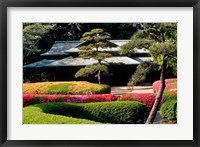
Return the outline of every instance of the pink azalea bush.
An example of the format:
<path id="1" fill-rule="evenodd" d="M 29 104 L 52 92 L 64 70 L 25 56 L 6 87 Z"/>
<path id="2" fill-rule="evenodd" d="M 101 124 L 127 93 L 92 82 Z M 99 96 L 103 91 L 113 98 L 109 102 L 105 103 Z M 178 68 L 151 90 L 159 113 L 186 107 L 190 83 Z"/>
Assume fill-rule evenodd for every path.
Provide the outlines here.
<path id="1" fill-rule="evenodd" d="M 122 96 L 118 99 L 121 101 L 128 101 L 126 100 L 131 101 L 137 101 L 142 103 L 146 105 L 147 107 L 147 108 L 151 109 L 154 103 L 156 95 L 155 93 L 133 93 L 129 94 L 125 94 L 121 95 Z M 164 101 L 164 99 L 162 99 L 161 102 L 162 104 Z"/>
<path id="2" fill-rule="evenodd" d="M 23 105 L 24 107 L 32 104 L 46 103 L 51 102 L 63 102 L 76 103 L 80 103 L 97 102 L 102 102 L 106 101 L 107 102 L 112 101 L 116 101 L 118 97 L 113 94 L 100 94 L 82 95 L 66 95 L 56 94 L 52 95 L 40 94 L 23 94 Z"/>
<path id="3" fill-rule="evenodd" d="M 168 90 L 172 91 L 176 91 L 177 93 L 177 79 L 175 78 L 171 79 L 167 79 L 165 80 L 166 84 L 165 91 L 169 91 Z M 155 81 L 152 85 L 154 93 L 158 93 L 160 85 L 160 81 Z"/>

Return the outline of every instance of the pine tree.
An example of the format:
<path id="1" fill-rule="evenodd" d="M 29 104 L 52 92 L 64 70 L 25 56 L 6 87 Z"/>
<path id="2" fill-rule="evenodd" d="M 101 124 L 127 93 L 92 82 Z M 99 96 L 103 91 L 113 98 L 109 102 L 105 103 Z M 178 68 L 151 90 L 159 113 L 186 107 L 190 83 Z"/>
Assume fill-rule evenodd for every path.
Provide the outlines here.
<path id="1" fill-rule="evenodd" d="M 76 78 L 81 77 L 87 77 L 92 74 L 97 74 L 95 75 L 98 79 L 98 82 L 100 85 L 101 81 L 101 75 L 108 75 L 109 73 L 108 65 L 106 63 L 102 62 L 104 59 L 112 56 L 112 54 L 108 52 L 102 50 L 102 48 L 112 47 L 115 46 L 115 45 L 108 41 L 111 37 L 109 33 L 103 31 L 102 29 L 96 28 L 97 29 L 93 29 L 89 32 L 84 33 L 81 39 L 81 41 L 83 41 L 85 42 L 83 46 L 79 47 L 80 50 L 79 55 L 81 57 L 85 59 L 92 58 L 98 61 L 98 63 L 93 65 L 87 66 L 83 68 L 80 69 L 75 75 Z"/>
<path id="2" fill-rule="evenodd" d="M 174 68 L 174 71 L 176 71 L 177 55 L 177 46 L 176 42 L 177 38 L 177 25 L 174 23 L 147 23 L 149 24 L 144 24 L 144 30 L 140 30 L 133 35 L 130 42 L 122 46 L 122 54 L 126 54 L 130 55 L 134 53 L 134 48 L 144 48 L 149 49 L 150 54 L 153 58 L 154 60 L 153 64 L 155 64 L 159 65 L 161 71 L 160 76 L 160 78 L 161 84 L 154 103 L 146 122 L 148 124 L 153 123 L 160 104 L 165 87 L 166 68 L 170 67 Z M 144 74 L 140 75 L 137 74 L 143 73 L 140 71 L 136 71 L 131 80 L 129 83 L 134 84 L 141 80 L 144 80 L 148 71 L 146 70 L 150 69 L 145 67 L 146 64 L 142 64 L 140 65 L 142 66 L 144 65 L 144 69 L 143 67 L 137 68 L 140 70 L 145 70 Z"/>
<path id="3" fill-rule="evenodd" d="M 50 24 L 32 23 L 25 23 L 23 27 L 23 60 L 24 64 L 28 64 L 30 62 L 34 62 L 30 60 L 33 58 L 36 58 L 40 55 L 42 51 L 45 51 L 44 48 L 40 48 L 40 42 L 43 38 L 47 37 L 47 34 L 53 29 L 55 25 L 54 24 Z M 49 39 L 48 42 L 50 42 Z"/>

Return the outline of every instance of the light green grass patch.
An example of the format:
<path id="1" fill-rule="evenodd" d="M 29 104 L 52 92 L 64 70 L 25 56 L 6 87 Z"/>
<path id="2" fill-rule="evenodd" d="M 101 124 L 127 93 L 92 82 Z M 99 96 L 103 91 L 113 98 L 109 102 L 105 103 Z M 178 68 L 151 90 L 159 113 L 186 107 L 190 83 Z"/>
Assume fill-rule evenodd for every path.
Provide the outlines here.
<path id="1" fill-rule="evenodd" d="M 101 124 L 101 123 L 84 119 L 75 118 L 66 116 L 51 114 L 44 113 L 40 108 L 32 106 L 27 107 L 23 108 L 23 124 Z"/>

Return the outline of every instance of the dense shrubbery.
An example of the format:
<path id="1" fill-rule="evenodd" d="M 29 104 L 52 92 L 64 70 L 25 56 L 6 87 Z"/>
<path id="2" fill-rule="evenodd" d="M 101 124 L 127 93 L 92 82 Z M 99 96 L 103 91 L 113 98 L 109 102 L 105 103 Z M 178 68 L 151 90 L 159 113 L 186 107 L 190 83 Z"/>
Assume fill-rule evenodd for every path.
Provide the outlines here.
<path id="1" fill-rule="evenodd" d="M 47 115 L 52 115 L 53 118 L 58 116 L 55 116 L 53 114 L 66 115 L 61 117 L 65 120 L 61 121 L 57 121 L 54 123 L 60 122 L 64 123 L 68 123 L 67 120 L 70 120 L 69 123 L 73 122 L 74 120 L 73 118 L 64 118 L 69 116 L 86 119 L 92 120 L 96 122 L 111 123 L 137 123 L 142 122 L 145 118 L 148 112 L 152 107 L 154 103 L 156 95 L 158 91 L 160 85 L 160 81 L 153 82 L 153 89 L 155 93 L 137 93 L 123 94 L 119 96 L 112 94 L 97 94 L 100 93 L 110 93 L 110 87 L 106 85 L 101 84 L 97 84 L 86 82 L 46 82 L 26 84 L 23 85 L 23 106 L 26 106 L 36 104 L 40 104 L 42 105 L 34 105 L 41 108 L 38 112 L 30 112 L 32 110 L 37 108 L 29 106 L 27 109 L 24 109 L 27 117 L 25 118 L 30 117 L 28 121 L 24 122 L 36 122 L 35 119 L 44 118 L 46 119 Z M 176 121 L 177 109 L 177 88 L 176 90 L 177 83 L 177 79 L 166 79 L 166 86 L 161 104 L 160 112 L 161 118 L 162 118 L 168 121 L 171 120 Z M 75 123 L 78 122 L 82 123 L 82 120 L 76 120 L 75 119 Z M 83 123 L 94 123 L 92 122 L 87 122 L 87 120 L 83 120 Z M 69 104 L 71 103 L 88 103 L 86 104 Z M 45 123 L 45 121 L 38 121 L 38 123 Z M 47 119 L 47 123 L 53 121 L 48 119 Z M 125 101 L 137 101 L 135 102 L 123 102 Z M 93 102 L 105 102 L 103 103 L 91 103 Z M 29 110 L 30 116 L 26 114 Z M 68 102 L 66 103 L 56 103 L 58 102 Z M 46 114 L 44 112 L 51 113 L 52 114 Z M 40 103 L 50 103 L 49 104 L 42 104 Z M 45 111 L 41 113 L 41 109 Z M 36 113 L 39 115 L 36 118 Z M 113 101 L 119 101 L 117 102 L 111 102 Z M 139 104 L 141 103 L 145 105 Z M 48 102 L 55 102 L 51 103 Z"/>
<path id="2" fill-rule="evenodd" d="M 43 112 L 53 114 L 62 115 L 70 117 L 81 118 L 95 121 L 104 123 L 125 124 L 139 123 L 143 123 L 145 118 L 146 118 L 148 112 L 146 106 L 138 102 L 130 102 L 123 101 L 119 102 L 102 102 L 90 103 L 80 104 L 60 103 L 53 103 L 37 104 L 33 106 L 41 108 Z"/>
<path id="3" fill-rule="evenodd" d="M 165 101 L 177 100 L 177 90 L 166 90 L 164 93 L 164 97 Z"/>
<path id="4" fill-rule="evenodd" d="M 23 106 L 28 106 L 28 105 L 44 103 L 53 102 L 60 102 L 79 103 L 98 102 L 103 102 L 118 101 L 116 100 L 123 101 L 135 101 L 140 102 L 146 105 L 148 109 L 151 109 L 153 105 L 155 98 L 156 94 L 152 93 L 132 93 L 130 94 L 124 94 L 120 96 L 117 96 L 113 94 L 100 94 L 82 95 L 64 95 L 58 94 L 52 95 L 40 94 L 23 94 Z M 164 101 L 164 99 L 162 99 L 161 103 L 165 102 Z"/>
<path id="5" fill-rule="evenodd" d="M 149 110 L 152 108 L 155 98 L 156 94 L 152 93 L 133 93 L 129 94 L 123 94 L 120 96 L 119 96 L 112 94 L 100 94 L 82 95 L 65 95 L 57 94 L 53 95 L 39 94 L 23 94 L 23 106 L 28 106 L 28 105 L 44 103 L 53 102 L 60 102 L 79 103 L 98 102 L 102 102 L 119 101 L 135 101 L 140 102 L 146 105 Z M 164 99 L 162 99 L 161 103 L 165 102 L 164 101 Z M 166 92 L 166 96 L 167 98 L 167 94 Z"/>
<path id="6" fill-rule="evenodd" d="M 175 120 L 176 122 L 177 118 L 177 100 L 171 100 L 166 102 L 161 106 L 160 110 L 160 114 L 163 119 L 168 120 L 166 121 Z"/>
<path id="7" fill-rule="evenodd" d="M 110 86 L 102 84 L 96 84 L 88 82 L 82 81 L 75 81 L 73 82 L 45 82 L 31 83 L 27 83 L 23 84 L 23 93 L 26 94 L 74 94 L 72 95 L 81 94 L 97 94 L 106 93 L 110 93 L 111 89 Z"/>
<path id="8" fill-rule="evenodd" d="M 154 93 L 132 93 L 130 94 L 124 94 L 118 99 L 120 100 L 127 101 L 125 100 L 133 101 L 137 101 L 142 103 L 146 105 L 149 110 L 151 109 L 154 103 L 156 94 Z M 161 103 L 165 102 L 164 101 L 164 99 L 162 99 Z"/>
<path id="9" fill-rule="evenodd" d="M 49 114 L 42 112 L 41 108 L 35 107 L 34 106 L 31 106 L 23 108 L 23 124 L 100 124 L 100 122 L 97 122 L 89 120 L 84 119 L 76 118 L 65 116 L 50 114 Z"/>
<path id="10" fill-rule="evenodd" d="M 161 106 L 160 110 L 160 114 L 161 118 L 162 118 L 168 121 L 176 121 L 177 119 L 177 91 L 176 89 L 172 90 L 174 89 L 169 90 L 171 89 L 167 89 L 164 93 L 165 103 Z"/>
<path id="11" fill-rule="evenodd" d="M 166 84 L 165 90 L 167 90 L 176 91 L 177 87 L 177 79 L 173 78 L 175 79 L 167 79 L 165 80 Z M 152 84 L 154 93 L 157 93 L 159 89 L 160 85 L 160 81 L 156 81 Z"/>
<path id="12" fill-rule="evenodd" d="M 23 94 L 23 106 L 28 106 L 28 105 L 44 103 L 53 102 L 63 102 L 76 103 L 80 103 L 97 102 L 102 102 L 106 101 L 107 102 L 112 101 L 116 101 L 118 97 L 113 94 L 101 94 L 83 95 L 59 95 L 61 94 L 52 95 L 40 94 L 42 95 L 34 94 Z"/>

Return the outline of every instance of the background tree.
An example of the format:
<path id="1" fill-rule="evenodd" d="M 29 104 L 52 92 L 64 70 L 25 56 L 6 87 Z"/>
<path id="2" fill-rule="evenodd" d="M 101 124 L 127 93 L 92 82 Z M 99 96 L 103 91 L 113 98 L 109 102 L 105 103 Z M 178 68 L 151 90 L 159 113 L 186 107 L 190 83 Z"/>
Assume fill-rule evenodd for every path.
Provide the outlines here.
<path id="1" fill-rule="evenodd" d="M 137 29 L 135 26 L 134 28 L 132 23 L 57 23 L 53 30 L 54 34 L 54 37 L 58 40 L 79 40 L 85 32 L 89 32 L 90 31 L 94 28 L 100 28 L 112 35 L 112 39 L 129 39 L 132 35 Z"/>
<path id="2" fill-rule="evenodd" d="M 93 29 L 89 32 L 84 33 L 82 39 L 81 37 L 81 41 L 85 41 L 85 44 L 78 49 L 80 49 L 79 56 L 85 58 L 85 59 L 92 58 L 97 60 L 98 62 L 99 63 L 92 65 L 84 67 L 86 68 L 81 68 L 75 75 L 76 78 L 81 77 L 87 77 L 92 74 L 96 74 L 95 76 L 99 77 L 98 78 L 98 82 L 100 85 L 101 81 L 101 75 L 105 75 L 109 74 L 109 70 L 107 64 L 106 64 L 102 62 L 104 59 L 109 57 L 112 56 L 111 53 L 106 52 L 101 50 L 101 48 L 110 47 L 114 46 L 115 45 L 108 41 L 111 37 L 109 33 L 105 32 L 101 29 L 97 28 L 98 29 Z"/>
<path id="3" fill-rule="evenodd" d="M 23 57 L 24 64 L 27 64 L 40 60 L 40 54 L 49 50 L 55 41 L 77 40 L 81 38 L 84 33 L 89 31 L 93 28 L 101 28 L 106 32 L 107 32 L 111 35 L 113 39 L 128 39 L 131 37 L 132 33 L 136 31 L 137 29 L 135 26 L 134 28 L 132 23 L 79 23 L 54 23 L 56 24 L 48 23 L 24 23 L 23 26 L 23 45 L 24 59 Z"/>
<path id="4" fill-rule="evenodd" d="M 40 60 L 39 56 L 41 53 L 46 51 L 49 49 L 53 42 L 51 38 L 51 36 L 50 32 L 54 27 L 56 25 L 52 24 L 47 24 L 33 23 L 35 24 L 29 23 L 25 23 L 23 27 L 23 60 L 24 64 L 27 64 L 37 60 L 39 58 Z"/>
<path id="5" fill-rule="evenodd" d="M 136 32 L 132 37 L 130 42 L 126 44 L 122 47 L 122 54 L 126 54 L 130 55 L 134 53 L 134 48 L 144 48 L 149 49 L 150 54 L 153 58 L 154 60 L 155 61 L 151 63 L 156 63 L 160 68 L 161 72 L 160 77 L 161 84 L 158 92 L 153 106 L 147 119 L 146 123 L 153 123 L 154 120 L 158 109 L 159 109 L 160 102 L 165 88 L 165 84 L 166 70 L 168 67 L 172 67 L 174 72 L 176 72 L 177 54 L 177 47 L 176 43 L 177 37 L 177 25 L 174 23 L 146 23 L 148 24 L 143 24 L 144 26 L 144 30 Z M 134 75 L 133 75 L 129 84 L 132 85 L 136 84 L 140 81 L 146 79 L 146 74 L 150 73 L 147 71 L 151 69 L 152 68 L 146 68 L 148 64 L 141 64 L 139 68 L 136 69 L 141 71 L 136 71 Z M 144 70 L 144 73 L 142 74 L 141 70 Z M 154 67 L 156 66 L 152 66 L 148 65 L 150 67 Z"/>

